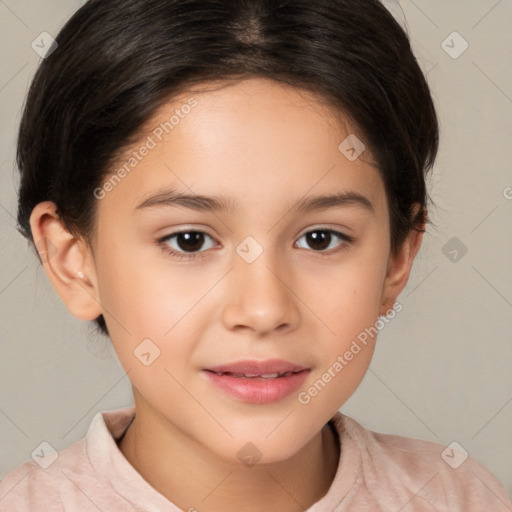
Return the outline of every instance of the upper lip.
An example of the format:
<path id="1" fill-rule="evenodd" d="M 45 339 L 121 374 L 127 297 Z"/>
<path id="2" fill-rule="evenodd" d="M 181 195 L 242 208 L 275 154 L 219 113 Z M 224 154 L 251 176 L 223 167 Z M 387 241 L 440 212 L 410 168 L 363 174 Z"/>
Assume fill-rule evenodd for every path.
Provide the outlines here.
<path id="1" fill-rule="evenodd" d="M 248 374 L 261 375 L 272 374 L 276 373 L 281 374 L 289 372 L 297 372 L 308 369 L 307 367 L 278 359 L 268 359 L 270 360 L 261 361 L 251 360 L 234 362 L 211 367 L 205 369 L 213 372 L 224 373 Z"/>

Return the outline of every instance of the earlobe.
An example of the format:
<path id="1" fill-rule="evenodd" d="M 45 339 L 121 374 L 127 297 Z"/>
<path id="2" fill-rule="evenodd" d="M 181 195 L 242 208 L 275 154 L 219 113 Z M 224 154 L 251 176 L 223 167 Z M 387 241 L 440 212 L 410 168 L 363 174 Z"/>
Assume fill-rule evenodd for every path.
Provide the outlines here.
<path id="1" fill-rule="evenodd" d="M 384 283 L 380 310 L 379 314 L 384 315 L 393 307 L 398 297 L 405 287 L 408 281 L 414 260 L 421 246 L 423 236 L 424 224 L 417 230 L 411 230 L 407 237 L 399 249 L 395 254 L 391 254 L 389 259 L 387 273 Z"/>
<path id="2" fill-rule="evenodd" d="M 42 264 L 49 279 L 58 294 L 72 315 L 81 320 L 93 320 L 103 313 L 100 304 L 94 262 L 89 247 L 82 241 L 71 235 L 60 220 L 55 203 L 47 201 L 36 205 L 31 214 L 30 223 L 32 233 Z"/>

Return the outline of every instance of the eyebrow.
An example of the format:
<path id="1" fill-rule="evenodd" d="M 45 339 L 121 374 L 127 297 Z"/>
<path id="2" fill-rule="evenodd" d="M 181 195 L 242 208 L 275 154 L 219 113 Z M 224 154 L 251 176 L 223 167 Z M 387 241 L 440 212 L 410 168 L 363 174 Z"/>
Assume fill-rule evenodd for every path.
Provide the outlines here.
<path id="1" fill-rule="evenodd" d="M 154 207 L 182 207 L 198 211 L 221 213 L 229 213 L 233 214 L 237 212 L 238 208 L 236 203 L 233 199 L 220 196 L 210 196 L 181 193 L 174 189 L 170 189 L 153 194 L 146 198 L 133 209 L 136 211 Z M 315 211 L 321 211 L 339 207 L 356 206 L 361 207 L 371 213 L 376 214 L 371 202 L 368 198 L 359 193 L 353 191 L 343 192 L 302 198 L 291 207 L 290 211 L 294 213 L 307 213 Z"/>

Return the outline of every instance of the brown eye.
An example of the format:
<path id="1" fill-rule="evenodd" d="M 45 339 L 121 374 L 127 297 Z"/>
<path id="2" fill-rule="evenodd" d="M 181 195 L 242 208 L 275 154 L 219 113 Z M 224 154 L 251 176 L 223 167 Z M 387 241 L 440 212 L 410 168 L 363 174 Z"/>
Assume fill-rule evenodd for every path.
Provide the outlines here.
<path id="1" fill-rule="evenodd" d="M 204 242 L 204 234 L 197 232 L 184 232 L 186 233 L 181 233 L 176 236 L 177 245 L 182 249 L 187 252 L 194 252 L 200 249 Z"/>
<path id="2" fill-rule="evenodd" d="M 327 249 L 330 244 L 332 236 L 330 232 L 324 231 L 314 231 L 306 234 L 306 238 L 308 245 L 316 250 L 323 250 Z"/>
<path id="3" fill-rule="evenodd" d="M 315 229 L 304 234 L 301 238 L 305 238 L 308 248 L 312 249 L 316 252 L 323 252 L 330 248 L 331 249 L 336 249 L 336 247 L 332 247 L 331 244 L 336 242 L 336 239 L 341 240 L 342 243 L 338 244 L 338 247 L 348 244 L 353 240 L 348 236 L 336 231 L 328 229 Z"/>
<path id="4" fill-rule="evenodd" d="M 174 233 L 163 238 L 159 241 L 161 244 L 167 246 L 168 249 L 175 253 L 182 254 L 201 252 L 207 238 L 212 239 L 208 234 L 198 231 L 184 231 L 180 232 Z"/>

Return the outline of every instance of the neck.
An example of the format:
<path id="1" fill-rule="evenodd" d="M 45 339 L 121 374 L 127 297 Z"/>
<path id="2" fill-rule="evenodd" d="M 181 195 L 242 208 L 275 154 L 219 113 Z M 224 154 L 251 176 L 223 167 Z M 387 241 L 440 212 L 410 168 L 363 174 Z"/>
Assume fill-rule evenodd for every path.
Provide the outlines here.
<path id="1" fill-rule="evenodd" d="M 153 488 L 182 510 L 200 510 L 206 508 L 211 512 L 267 512 L 270 508 L 284 512 L 302 512 L 321 499 L 329 490 L 337 469 L 339 458 L 339 439 L 328 424 L 296 454 L 287 460 L 269 464 L 259 464 L 249 467 L 232 464 L 219 460 L 181 432 L 174 426 L 167 422 L 159 428 L 145 420 L 145 416 L 138 413 L 119 443 L 119 448 L 127 460 Z"/>

